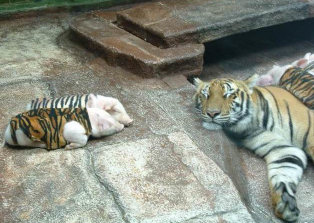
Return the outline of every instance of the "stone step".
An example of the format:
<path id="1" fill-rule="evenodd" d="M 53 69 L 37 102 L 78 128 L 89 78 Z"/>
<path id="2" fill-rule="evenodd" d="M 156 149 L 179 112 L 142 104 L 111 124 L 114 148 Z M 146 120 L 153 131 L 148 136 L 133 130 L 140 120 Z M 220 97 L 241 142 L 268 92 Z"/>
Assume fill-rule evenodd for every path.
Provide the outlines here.
<path id="1" fill-rule="evenodd" d="M 77 17 L 71 22 L 70 27 L 79 40 L 83 42 L 90 49 L 99 51 L 110 65 L 116 66 L 120 66 L 137 74 L 146 77 L 162 77 L 170 75 L 182 74 L 184 75 L 201 73 L 203 62 L 204 45 L 200 44 L 191 43 L 172 48 L 165 49 L 161 49 L 151 44 L 116 26 L 116 17 L 115 12 L 102 12 L 100 11 Z"/>
<path id="2" fill-rule="evenodd" d="M 261 0 L 257 1 L 247 0 L 175 0 L 171 1 L 162 1 L 143 4 L 117 13 L 117 21 L 119 26 L 145 40 L 159 47 L 166 48 L 188 43 L 202 43 L 210 41 L 234 34 L 244 32 L 255 29 L 303 19 L 309 18 L 314 16 L 314 0 Z"/>

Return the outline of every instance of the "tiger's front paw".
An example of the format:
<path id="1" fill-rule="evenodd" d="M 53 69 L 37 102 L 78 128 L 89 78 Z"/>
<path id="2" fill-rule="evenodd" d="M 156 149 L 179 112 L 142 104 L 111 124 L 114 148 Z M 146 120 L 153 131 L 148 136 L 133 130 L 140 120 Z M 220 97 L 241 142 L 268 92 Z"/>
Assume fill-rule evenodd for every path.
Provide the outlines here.
<path id="1" fill-rule="evenodd" d="M 275 209 L 275 214 L 280 218 L 288 222 L 293 222 L 297 221 L 300 212 L 297 206 L 296 200 L 294 195 L 289 194 L 286 185 L 283 183 L 281 183 L 278 189 L 274 192 L 272 196 Z M 293 189 L 289 188 L 290 192 L 291 191 Z"/>

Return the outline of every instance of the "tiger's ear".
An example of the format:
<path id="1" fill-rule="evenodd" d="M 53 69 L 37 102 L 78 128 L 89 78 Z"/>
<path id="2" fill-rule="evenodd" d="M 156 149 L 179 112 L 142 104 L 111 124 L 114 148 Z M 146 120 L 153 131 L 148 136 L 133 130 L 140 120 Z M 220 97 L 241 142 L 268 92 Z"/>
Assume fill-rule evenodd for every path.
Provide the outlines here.
<path id="1" fill-rule="evenodd" d="M 245 80 L 244 81 L 245 85 L 246 84 L 251 91 L 255 85 L 256 86 L 258 79 L 259 81 L 259 75 L 257 74 L 255 74 Z"/>
<path id="2" fill-rule="evenodd" d="M 97 99 L 95 95 L 93 94 L 89 94 L 88 96 L 88 100 L 86 104 L 87 109 L 88 108 L 92 108 L 96 107 L 96 103 Z"/>
<path id="3" fill-rule="evenodd" d="M 187 80 L 191 83 L 197 88 L 204 82 L 202 81 L 198 78 L 193 75 L 189 76 L 188 76 Z"/>

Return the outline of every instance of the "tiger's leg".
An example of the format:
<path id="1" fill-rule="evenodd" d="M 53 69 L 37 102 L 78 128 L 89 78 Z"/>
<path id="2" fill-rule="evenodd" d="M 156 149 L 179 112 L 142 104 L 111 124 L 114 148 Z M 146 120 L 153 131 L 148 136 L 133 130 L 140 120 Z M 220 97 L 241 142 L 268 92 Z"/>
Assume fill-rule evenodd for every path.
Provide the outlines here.
<path id="1" fill-rule="evenodd" d="M 274 134 L 273 132 L 261 130 L 261 131 L 251 134 L 244 142 L 246 147 L 249 148 L 258 155 L 266 160 L 268 171 L 268 179 L 270 187 L 272 201 L 275 211 L 275 213 L 278 217 L 291 222 L 296 221 L 299 215 L 299 210 L 297 206 L 295 195 L 297 186 L 301 179 L 302 175 L 307 163 L 307 159 L 303 150 L 292 145 L 279 135 Z"/>
<path id="2" fill-rule="evenodd" d="M 297 206 L 295 195 L 297 186 L 301 179 L 302 175 L 307 163 L 306 156 L 304 152 L 300 149 L 296 147 L 283 145 L 283 147 L 277 150 L 272 151 L 265 157 L 266 159 L 268 171 L 268 176 L 270 187 L 272 200 L 275 210 L 275 214 L 279 217 L 287 221 L 291 222 L 296 221 L 299 215 L 299 210 Z"/>
<path id="3" fill-rule="evenodd" d="M 314 145 L 313 147 L 309 147 L 305 149 L 306 151 L 306 152 L 312 160 L 314 163 Z"/>
<path id="4" fill-rule="evenodd" d="M 64 148 L 67 149 L 73 149 L 82 147 L 86 145 L 88 140 L 88 136 L 86 134 L 85 128 L 79 123 L 75 121 L 71 121 L 71 122 L 66 123 L 64 127 L 63 135 L 65 139 L 69 144 Z"/>

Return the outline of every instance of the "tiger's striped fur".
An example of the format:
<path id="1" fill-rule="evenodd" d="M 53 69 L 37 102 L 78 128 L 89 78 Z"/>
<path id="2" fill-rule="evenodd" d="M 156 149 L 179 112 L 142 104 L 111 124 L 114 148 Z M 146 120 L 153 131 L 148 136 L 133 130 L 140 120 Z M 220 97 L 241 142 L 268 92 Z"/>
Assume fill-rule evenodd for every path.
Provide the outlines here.
<path id="1" fill-rule="evenodd" d="M 285 71 L 279 82 L 279 85 L 290 92 L 299 99 L 308 107 L 311 109 L 314 109 L 314 61 L 304 68 L 294 67 L 293 67 Z"/>
<path id="2" fill-rule="evenodd" d="M 42 108 L 85 108 L 90 94 L 84 94 L 82 95 L 74 95 L 51 99 L 43 98 L 37 98 L 27 105 L 27 110 L 30 110 Z"/>
<path id="3" fill-rule="evenodd" d="M 258 76 L 256 75 L 245 81 L 230 79 L 214 79 L 208 82 L 204 82 L 197 78 L 194 79 L 194 85 L 198 88 L 194 96 L 195 106 L 204 122 L 217 124 L 221 126 L 226 134 L 237 143 L 253 152 L 266 160 L 268 171 L 268 178 L 271 190 L 271 195 L 276 215 L 281 218 L 287 221 L 296 221 L 299 215 L 295 195 L 297 186 L 307 165 L 307 160 L 306 153 L 314 161 L 314 111 L 308 108 L 289 92 L 279 87 L 255 87 Z"/>
<path id="4" fill-rule="evenodd" d="M 79 108 L 67 108 L 63 109 L 40 109 L 32 110 L 17 115 L 10 120 L 11 137 L 14 144 L 18 144 L 16 132 L 19 129 L 30 139 L 35 142 L 41 142 L 45 143 L 48 150 L 60 148 L 66 146 L 67 142 L 63 135 L 64 128 L 66 123 L 71 121 L 75 121 L 82 125 L 84 128 L 87 136 L 91 135 L 92 129 L 88 114 L 86 108 L 83 109 Z"/>

